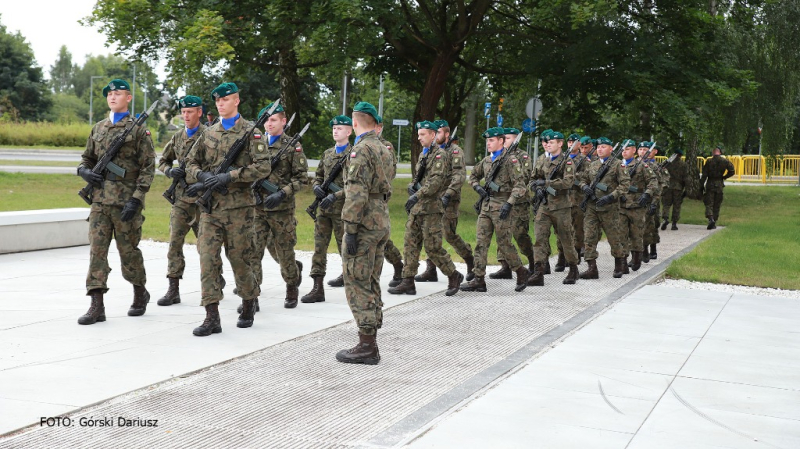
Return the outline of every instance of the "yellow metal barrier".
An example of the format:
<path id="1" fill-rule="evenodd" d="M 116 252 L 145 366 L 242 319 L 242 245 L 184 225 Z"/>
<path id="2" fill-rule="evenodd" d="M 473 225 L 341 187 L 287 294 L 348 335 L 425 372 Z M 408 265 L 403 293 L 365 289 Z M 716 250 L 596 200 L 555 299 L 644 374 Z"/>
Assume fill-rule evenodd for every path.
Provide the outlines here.
<path id="1" fill-rule="evenodd" d="M 743 182 L 778 183 L 800 183 L 800 155 L 784 155 L 771 158 L 755 155 L 729 155 L 724 157 L 731 161 L 736 172 L 735 176 L 730 179 L 733 181 Z M 702 173 L 703 166 L 709 158 L 697 157 L 698 170 Z M 656 159 L 659 163 L 666 159 L 666 156 L 656 156 Z"/>

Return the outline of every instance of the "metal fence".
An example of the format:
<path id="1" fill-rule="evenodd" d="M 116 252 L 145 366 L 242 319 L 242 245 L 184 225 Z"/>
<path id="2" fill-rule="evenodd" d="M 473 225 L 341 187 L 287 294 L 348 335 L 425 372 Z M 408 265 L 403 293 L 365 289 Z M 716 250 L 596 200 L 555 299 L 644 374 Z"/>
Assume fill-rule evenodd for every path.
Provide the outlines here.
<path id="1" fill-rule="evenodd" d="M 775 183 L 791 183 L 795 184 L 800 183 L 800 155 L 788 155 L 772 157 L 753 155 L 730 155 L 725 157 L 731 161 L 734 166 L 736 173 L 730 180 L 742 182 Z M 698 170 L 701 172 L 704 164 L 709 158 L 697 157 Z M 656 159 L 660 162 L 666 159 L 666 156 L 657 156 Z"/>

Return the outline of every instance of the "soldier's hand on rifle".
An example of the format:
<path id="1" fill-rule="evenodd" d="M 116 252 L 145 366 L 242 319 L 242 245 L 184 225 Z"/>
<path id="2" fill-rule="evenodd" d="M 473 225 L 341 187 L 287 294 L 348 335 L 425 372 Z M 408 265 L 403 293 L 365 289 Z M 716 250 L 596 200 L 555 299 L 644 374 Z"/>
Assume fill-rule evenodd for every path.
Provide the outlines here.
<path id="1" fill-rule="evenodd" d="M 328 209 L 335 203 L 336 199 L 335 195 L 332 193 L 328 195 L 321 201 L 320 206 L 323 210 L 327 210 Z"/>
<path id="2" fill-rule="evenodd" d="M 637 202 L 640 207 L 643 207 L 650 203 L 651 197 L 652 196 L 648 193 L 643 193 L 640 197 Z"/>
<path id="3" fill-rule="evenodd" d="M 348 255 L 355 255 L 357 252 L 357 245 L 358 247 L 357 238 L 357 234 L 353 234 L 345 233 L 344 240 L 346 247 Z"/>
<path id="4" fill-rule="evenodd" d="M 545 186 L 546 182 L 544 179 L 540 179 L 532 181 L 529 187 L 530 190 L 533 191 L 537 189 Z"/>
<path id="5" fill-rule="evenodd" d="M 485 199 L 487 197 L 487 193 L 485 189 L 481 186 L 480 185 L 476 185 L 474 188 L 475 192 L 479 195 L 481 199 Z"/>
<path id="6" fill-rule="evenodd" d="M 231 175 L 228 173 L 221 173 L 208 178 L 204 182 L 204 187 L 207 189 L 213 189 L 219 191 L 228 185 L 231 181 Z"/>
<path id="7" fill-rule="evenodd" d="M 651 216 L 655 214 L 657 211 L 657 206 L 655 203 L 651 203 L 648 207 L 647 214 Z"/>
<path id="8" fill-rule="evenodd" d="M 508 202 L 504 203 L 500 210 L 499 218 L 502 219 L 506 219 L 509 215 L 511 211 L 513 206 L 509 203 Z"/>
<path id="9" fill-rule="evenodd" d="M 450 194 L 445 194 L 441 199 L 444 208 L 445 206 L 445 208 L 449 205 L 450 199 Z"/>
<path id="10" fill-rule="evenodd" d="M 411 209 L 416 205 L 419 200 L 418 196 L 414 194 L 409 197 L 405 205 L 406 212 L 410 212 Z"/>
<path id="11" fill-rule="evenodd" d="M 321 200 L 327 196 L 327 194 L 323 188 L 319 185 L 315 185 L 313 188 L 313 193 L 315 194 L 316 198 Z"/>
<path id="12" fill-rule="evenodd" d="M 199 182 L 204 183 L 209 179 L 214 177 L 214 174 L 210 172 L 199 172 L 196 177 Z"/>
<path id="13" fill-rule="evenodd" d="M 141 201 L 135 198 L 130 198 L 126 203 L 121 212 L 121 220 L 124 222 L 130 221 L 134 216 L 139 209 L 141 205 Z"/>
<path id="14" fill-rule="evenodd" d="M 271 209 L 276 207 L 286 198 L 286 193 L 282 190 L 278 190 L 278 191 L 274 193 L 269 195 L 264 201 L 264 208 Z"/>
<path id="15" fill-rule="evenodd" d="M 188 196 L 193 197 L 198 196 L 198 195 L 204 188 L 203 183 L 201 182 L 197 182 L 192 184 L 187 188 L 186 192 Z"/>
<path id="16" fill-rule="evenodd" d="M 582 188 L 583 191 L 586 196 L 590 198 L 594 195 L 593 189 L 589 186 L 588 185 L 584 185 Z"/>
<path id="17" fill-rule="evenodd" d="M 611 194 L 609 194 L 604 196 L 597 200 L 596 204 L 599 208 L 600 207 L 610 204 L 614 201 L 614 196 Z"/>
<path id="18" fill-rule="evenodd" d="M 168 168 L 166 172 L 167 177 L 179 180 L 184 179 L 185 179 L 186 173 L 184 169 L 179 167 L 175 167 L 177 168 Z"/>
<path id="19" fill-rule="evenodd" d="M 414 187 L 413 183 L 408 186 L 407 191 L 409 196 L 414 196 L 417 191 Z"/>
<path id="20" fill-rule="evenodd" d="M 543 188 L 539 187 L 535 190 L 536 194 L 537 201 L 541 202 L 540 203 L 544 201 L 545 197 L 545 192 Z"/>
<path id="21" fill-rule="evenodd" d="M 93 186 L 98 188 L 102 185 L 103 177 L 99 174 L 95 173 L 91 170 L 83 166 L 78 166 L 78 173 L 85 181 Z"/>

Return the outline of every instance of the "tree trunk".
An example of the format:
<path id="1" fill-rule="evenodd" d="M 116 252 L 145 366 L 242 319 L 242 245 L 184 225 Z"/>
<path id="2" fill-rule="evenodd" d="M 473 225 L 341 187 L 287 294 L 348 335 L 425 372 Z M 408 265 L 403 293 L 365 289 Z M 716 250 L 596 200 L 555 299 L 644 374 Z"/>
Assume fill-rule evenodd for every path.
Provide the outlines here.
<path id="1" fill-rule="evenodd" d="M 279 78 L 281 94 L 281 103 L 285 110 L 288 119 L 293 113 L 297 114 L 293 123 L 288 132 L 291 136 L 300 131 L 304 125 L 302 118 L 302 109 L 300 105 L 299 93 L 301 86 L 301 81 L 298 73 L 297 64 L 297 56 L 293 47 L 280 48 L 278 55 L 279 73 Z"/>
<path id="2" fill-rule="evenodd" d="M 478 99 L 476 94 L 474 94 L 469 97 L 467 101 L 465 131 L 460 135 L 464 136 L 463 144 L 465 163 L 474 165 L 476 161 L 476 119 L 478 107 Z"/>
<path id="3" fill-rule="evenodd" d="M 698 138 L 695 134 L 689 137 L 689 144 L 686 153 L 685 162 L 686 164 L 687 178 L 685 185 L 686 193 L 689 198 L 702 199 L 700 195 L 700 173 L 697 162 L 698 149 Z"/>

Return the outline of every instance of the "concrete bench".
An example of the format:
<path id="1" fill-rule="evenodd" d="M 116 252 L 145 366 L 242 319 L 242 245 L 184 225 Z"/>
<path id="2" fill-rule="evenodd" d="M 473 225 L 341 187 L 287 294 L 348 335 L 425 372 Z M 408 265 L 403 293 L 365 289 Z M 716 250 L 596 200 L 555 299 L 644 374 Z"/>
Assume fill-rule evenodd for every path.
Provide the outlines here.
<path id="1" fill-rule="evenodd" d="M 89 226 L 87 220 L 90 208 L 66 208 L 59 209 L 0 212 L 0 254 L 39 250 L 84 245 L 88 245 L 88 234 Z"/>

